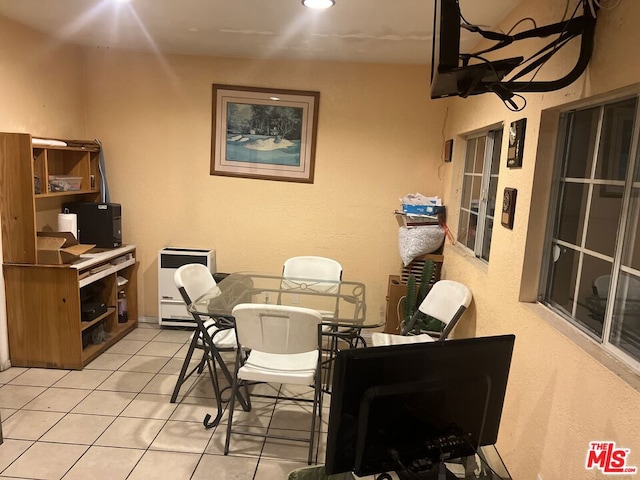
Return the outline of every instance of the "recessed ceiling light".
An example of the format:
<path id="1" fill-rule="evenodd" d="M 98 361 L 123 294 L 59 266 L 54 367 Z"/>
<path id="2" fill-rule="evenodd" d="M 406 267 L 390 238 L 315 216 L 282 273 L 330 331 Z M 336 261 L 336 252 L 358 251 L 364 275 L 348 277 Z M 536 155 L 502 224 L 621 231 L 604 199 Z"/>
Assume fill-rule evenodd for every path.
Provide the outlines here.
<path id="1" fill-rule="evenodd" d="M 275 101 L 279 101 L 280 99 L 281 98 L 276 96 L 272 96 L 271 95 L 270 100 Z"/>
<path id="2" fill-rule="evenodd" d="M 329 8 L 335 4 L 335 0 L 302 0 L 302 4 L 307 7 L 309 8 L 316 9 L 325 9 Z"/>

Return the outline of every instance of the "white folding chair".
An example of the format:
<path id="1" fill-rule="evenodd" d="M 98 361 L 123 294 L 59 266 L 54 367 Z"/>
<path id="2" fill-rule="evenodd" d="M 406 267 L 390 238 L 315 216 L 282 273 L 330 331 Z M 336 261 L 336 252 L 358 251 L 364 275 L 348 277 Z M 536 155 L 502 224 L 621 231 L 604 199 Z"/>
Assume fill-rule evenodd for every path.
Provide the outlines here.
<path id="1" fill-rule="evenodd" d="M 197 313 L 191 312 L 197 326 L 190 339 L 190 346 L 184 361 L 171 398 L 171 403 L 175 403 L 181 387 L 194 372 L 202 373 L 206 364 L 217 396 L 220 397 L 219 383 L 215 363 L 218 363 L 226 378 L 231 383 L 233 376 L 219 354 L 220 351 L 235 351 L 237 344 L 232 319 L 218 318 L 210 318 L 204 321 Z M 174 275 L 174 281 L 187 307 L 195 300 L 206 292 L 216 287 L 216 283 L 210 271 L 204 264 L 186 264 L 177 269 Z M 191 371 L 187 373 L 195 348 L 203 351 L 202 359 Z M 218 422 L 223 410 L 219 409 Z"/>
<path id="2" fill-rule="evenodd" d="M 317 311 L 305 308 L 268 304 L 239 304 L 233 310 L 238 346 L 233 384 L 233 391 L 229 405 L 227 432 L 225 441 L 224 454 L 228 454 L 232 434 L 237 434 L 297 441 L 309 442 L 308 463 L 312 462 L 316 423 L 316 414 L 321 415 L 322 395 L 320 375 L 321 349 L 321 328 L 322 317 Z M 241 383 L 245 386 L 245 396 L 250 409 L 251 399 L 247 385 L 249 381 L 312 386 L 314 390 L 313 400 L 302 397 L 289 397 L 282 395 L 258 395 L 276 399 L 276 410 L 281 399 L 299 402 L 313 402 L 313 407 L 309 439 L 249 431 L 246 427 L 240 430 L 234 429 L 233 418 L 236 396 Z"/>
<path id="3" fill-rule="evenodd" d="M 287 259 L 283 264 L 282 281 L 282 290 L 293 290 L 301 288 L 304 283 L 304 288 L 315 292 L 335 294 L 339 294 L 339 283 L 342 277 L 342 267 L 339 262 L 329 258 L 316 256 L 298 256 Z M 336 304 L 334 311 L 320 311 L 321 315 L 326 318 L 333 318 L 337 316 L 338 300 Z"/>
<path id="4" fill-rule="evenodd" d="M 414 315 L 404 327 L 401 335 L 390 334 L 375 332 L 372 336 L 372 346 L 379 346 L 418 342 L 423 341 L 432 341 L 434 340 L 429 334 L 410 335 L 417 321 L 420 312 L 444 322 L 445 328 L 436 341 L 444 341 L 455 327 L 458 321 L 471 302 L 472 294 L 469 288 L 458 282 L 450 280 L 440 280 L 434 284 Z"/>

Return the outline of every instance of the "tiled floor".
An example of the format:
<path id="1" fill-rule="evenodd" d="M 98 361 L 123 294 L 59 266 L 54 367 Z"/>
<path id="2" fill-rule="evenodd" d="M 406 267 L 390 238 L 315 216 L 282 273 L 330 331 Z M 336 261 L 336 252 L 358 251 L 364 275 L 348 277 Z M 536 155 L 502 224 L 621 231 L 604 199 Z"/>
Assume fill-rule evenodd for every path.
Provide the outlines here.
<path id="1" fill-rule="evenodd" d="M 202 424 L 205 414 L 216 411 L 209 376 L 199 375 L 184 386 L 176 404 L 171 404 L 169 400 L 188 347 L 189 331 L 162 329 L 155 325 L 141 323 L 139 327 L 81 371 L 75 371 L 13 367 L 0 373 L 0 411 L 5 442 L 0 447 L 0 479 L 90 479 L 129 480 L 232 479 L 285 479 L 291 470 L 305 466 L 308 445 L 304 443 L 245 436 L 232 437 L 229 456 L 222 455 L 226 423 L 226 413 L 217 428 L 206 430 Z M 233 423 L 253 429 L 295 435 L 306 435 L 310 426 L 310 404 L 302 406 L 282 401 L 276 410 L 274 401 L 254 398 L 252 412 L 235 411 Z M 326 397 L 316 458 L 322 463 L 324 457 L 329 401 Z M 259 385 L 255 389 L 274 389 L 269 385 Z"/>

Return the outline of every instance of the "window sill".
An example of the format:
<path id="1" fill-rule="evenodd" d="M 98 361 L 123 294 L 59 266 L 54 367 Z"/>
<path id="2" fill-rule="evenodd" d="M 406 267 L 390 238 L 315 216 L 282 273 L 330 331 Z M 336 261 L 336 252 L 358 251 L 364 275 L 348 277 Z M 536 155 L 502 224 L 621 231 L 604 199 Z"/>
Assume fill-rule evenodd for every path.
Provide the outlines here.
<path id="1" fill-rule="evenodd" d="M 472 267 L 477 269 L 486 274 L 488 273 L 488 263 L 483 260 L 479 259 L 472 251 L 467 248 L 463 246 L 458 242 L 454 244 L 448 244 L 447 247 L 449 249 L 460 257 L 465 259 Z"/>
<path id="2" fill-rule="evenodd" d="M 584 351 L 602 365 L 637 391 L 640 392 L 640 374 L 609 352 L 600 344 L 559 316 L 540 303 L 523 303 L 532 313 L 544 321 L 559 333 Z"/>

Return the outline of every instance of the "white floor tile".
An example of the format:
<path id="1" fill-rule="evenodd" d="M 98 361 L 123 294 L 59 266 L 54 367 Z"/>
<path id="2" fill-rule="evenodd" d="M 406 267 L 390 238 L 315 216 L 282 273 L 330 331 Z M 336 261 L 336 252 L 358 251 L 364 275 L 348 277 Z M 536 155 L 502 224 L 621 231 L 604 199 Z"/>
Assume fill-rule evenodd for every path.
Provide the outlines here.
<path id="1" fill-rule="evenodd" d="M 174 329 L 162 329 L 160 333 L 152 340 L 155 342 L 166 342 L 183 344 L 189 341 L 193 332 L 193 329 L 186 330 Z"/>
<path id="2" fill-rule="evenodd" d="M 168 419 L 176 408 L 176 404 L 170 403 L 170 395 L 145 394 L 141 393 L 129 404 L 121 414 L 124 417 L 132 417 L 152 419 Z"/>
<path id="3" fill-rule="evenodd" d="M 180 452 L 196 453 L 200 454 L 204 452 L 213 434 L 213 430 L 208 430 L 204 428 L 202 424 L 190 423 L 192 422 L 168 421 L 163 427 L 149 448 L 152 450 L 158 450 Z"/>
<path id="4" fill-rule="evenodd" d="M 0 384 L 3 384 L 7 383 L 19 375 L 27 371 L 27 368 L 19 367 L 12 367 L 0 372 Z"/>
<path id="5" fill-rule="evenodd" d="M 22 386 L 16 385 L 5 385 L 0 388 L 0 407 L 17 409 L 21 408 L 47 389 L 44 387 Z"/>
<path id="6" fill-rule="evenodd" d="M 83 454 L 87 450 L 86 446 L 38 442 L 33 445 L 2 473 L 6 476 L 48 480 L 58 480 L 68 471 Z"/>
<path id="7" fill-rule="evenodd" d="M 147 343 L 137 354 L 140 355 L 145 355 L 157 357 L 173 357 L 180 349 L 182 345 L 181 343 L 177 343 L 159 342 L 154 339 L 153 341 Z"/>
<path id="8" fill-rule="evenodd" d="M 0 472 L 1 472 L 29 448 L 34 442 L 30 441 L 9 439 L 5 435 L 4 441 L 0 449 Z"/>
<path id="9" fill-rule="evenodd" d="M 147 393 L 171 395 L 175 387 L 179 375 L 168 375 L 159 373 L 146 385 L 142 391 L 142 393 Z M 191 377 L 182 385 L 181 390 L 187 390 L 194 380 Z"/>
<path id="10" fill-rule="evenodd" d="M 157 373 L 165 366 L 169 359 L 166 357 L 136 355 L 134 356 L 121 366 L 118 369 L 122 371 L 130 371 L 148 373 Z"/>
<path id="11" fill-rule="evenodd" d="M 115 354 L 129 354 L 133 355 L 140 351 L 148 342 L 145 340 L 130 340 L 129 338 L 121 340 L 108 349 L 106 353 Z"/>
<path id="12" fill-rule="evenodd" d="M 69 373 L 69 370 L 48 369 L 34 368 L 30 368 L 29 370 L 16 377 L 9 382 L 8 383 L 12 385 L 22 385 L 46 387 L 51 386 Z"/>
<path id="13" fill-rule="evenodd" d="M 120 371 L 115 371 L 104 382 L 97 387 L 97 390 L 102 390 L 126 392 L 133 392 L 138 393 L 153 379 L 154 375 L 153 373 L 132 372 Z"/>
<path id="14" fill-rule="evenodd" d="M 61 388 L 53 387 L 48 389 L 22 408 L 29 410 L 52 411 L 63 412 L 69 412 L 91 393 L 91 390 L 85 390 L 73 388 Z"/>
<path id="15" fill-rule="evenodd" d="M 134 330 L 125 337 L 126 340 L 132 340 L 149 341 L 156 337 L 160 332 L 159 330 L 151 328 L 142 328 L 140 323 L 138 328 Z"/>
<path id="16" fill-rule="evenodd" d="M 107 416 L 76 414 L 68 414 L 63 418 L 40 439 L 44 441 L 62 443 L 82 444 L 89 445 L 93 444 L 96 440 L 107 428 L 114 420 L 114 417 Z"/>
<path id="17" fill-rule="evenodd" d="M 65 480 L 125 480 L 138 462 L 144 453 L 144 450 L 117 448 L 96 446 L 92 446 L 63 478 Z"/>
<path id="18" fill-rule="evenodd" d="M 84 368 L 87 369 L 115 370 L 121 367 L 126 362 L 131 359 L 132 355 L 124 354 L 107 353 L 103 353 Z"/>
<path id="19" fill-rule="evenodd" d="M 148 448 L 164 425 L 165 421 L 161 420 L 134 418 L 126 418 L 120 417 L 115 420 L 98 439 L 94 444 L 103 446 L 144 449 Z"/>
<path id="20" fill-rule="evenodd" d="M 81 371 L 72 371 L 54 384 L 54 387 L 67 388 L 73 388 L 93 390 L 111 375 L 111 371 L 86 369 Z"/>
<path id="21" fill-rule="evenodd" d="M 197 466 L 200 459 L 200 455 L 187 453 L 178 453 L 151 451 L 147 451 L 128 478 L 128 480 L 167 480 L 190 479 Z"/>
<path id="22" fill-rule="evenodd" d="M 56 424 L 66 414 L 57 412 L 47 412 L 20 410 L 5 422 L 3 422 L 3 434 L 5 438 L 19 439 L 24 440 L 37 440 Z"/>
<path id="23" fill-rule="evenodd" d="M 89 395 L 72 410 L 72 413 L 78 413 L 116 416 L 120 414 L 135 397 L 136 393 L 124 392 L 94 391 Z"/>
<path id="24" fill-rule="evenodd" d="M 252 479 L 258 464 L 258 458 L 216 455 L 204 455 L 201 460 L 191 480 L 209 480 L 213 478 L 212 472 L 215 472 L 215 480 L 229 480 Z M 268 480 L 280 479 L 284 480 L 287 477 L 281 477 L 273 476 Z"/>

